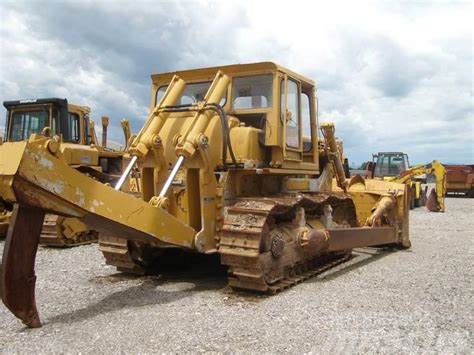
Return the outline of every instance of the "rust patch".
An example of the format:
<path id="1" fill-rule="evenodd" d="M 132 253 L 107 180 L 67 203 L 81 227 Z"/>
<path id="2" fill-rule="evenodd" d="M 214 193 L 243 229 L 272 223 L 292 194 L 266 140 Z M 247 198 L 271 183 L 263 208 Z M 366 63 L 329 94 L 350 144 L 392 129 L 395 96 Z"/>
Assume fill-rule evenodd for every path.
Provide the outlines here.
<path id="1" fill-rule="evenodd" d="M 20 205 L 16 205 L 14 208 L 8 232 L 2 259 L 1 282 L 1 294 L 2 300 L 7 308 L 26 325 L 33 328 L 42 326 L 41 324 L 37 310 L 35 298 L 35 287 L 36 277 L 34 268 L 36 255 L 43 221 L 45 215 L 44 211 Z"/>

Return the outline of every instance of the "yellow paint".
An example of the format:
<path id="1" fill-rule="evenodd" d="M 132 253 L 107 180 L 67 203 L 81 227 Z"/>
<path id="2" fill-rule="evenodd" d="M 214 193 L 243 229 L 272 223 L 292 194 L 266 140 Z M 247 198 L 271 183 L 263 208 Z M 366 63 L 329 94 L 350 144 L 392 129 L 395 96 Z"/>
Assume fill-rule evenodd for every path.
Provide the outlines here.
<path id="1" fill-rule="evenodd" d="M 176 246 L 195 249 L 200 252 L 212 252 L 217 251 L 225 204 L 241 196 L 264 196 L 281 193 L 285 177 L 290 177 L 292 192 L 307 190 L 309 182 L 320 176 L 319 157 L 330 153 L 341 155 L 342 146 L 334 138 L 328 143 L 319 142 L 317 131 L 316 89 L 313 81 L 272 63 L 251 64 L 209 68 L 154 75 L 152 79 L 152 104 L 149 116 L 140 132 L 131 142 L 130 154 L 137 157 L 141 180 L 137 186 L 142 192 L 142 199 L 119 192 L 71 169 L 68 165 L 87 155 L 95 164 L 97 156 L 88 148 L 75 149 L 63 144 L 57 157 L 47 150 L 48 138 L 37 137 L 22 145 L 9 148 L 14 159 L 0 170 L 0 191 L 6 191 L 11 201 L 20 198 L 10 184 L 27 180 L 26 192 L 42 197 L 38 203 L 54 212 L 75 216 L 115 233 L 117 237 L 163 246 Z M 363 226 L 377 203 L 389 194 L 396 199 L 396 207 L 386 215 L 392 225 L 396 225 L 401 239 L 408 239 L 406 197 L 406 185 L 374 180 L 361 181 L 357 180 L 345 181 L 338 170 L 339 186 L 348 186 L 348 192 L 354 200 L 359 226 Z M 280 100 L 285 100 L 287 80 L 296 82 L 300 94 L 309 92 L 312 134 L 305 142 L 312 142 L 312 147 L 305 152 L 302 144 L 297 148 L 289 148 L 285 140 L 287 120 L 282 118 Z M 232 83 L 235 78 L 261 74 L 272 75 L 272 106 L 263 108 L 235 109 L 232 104 Z M 224 171 L 222 152 L 223 128 L 219 116 L 206 105 L 219 103 L 223 97 L 228 97 L 223 108 L 226 113 L 230 139 L 237 161 L 243 165 Z M 209 82 L 208 94 L 183 112 L 171 112 L 169 106 L 178 105 L 188 83 Z M 157 198 L 179 155 L 185 156 L 184 164 L 164 197 Z M 156 104 L 156 92 L 163 86 L 168 87 L 160 102 Z M 231 163 L 229 146 L 227 148 L 227 163 Z M 332 191 L 341 192 L 334 181 Z M 294 117 L 300 124 L 303 117 Z M 328 175 L 328 183 L 333 175 Z"/>

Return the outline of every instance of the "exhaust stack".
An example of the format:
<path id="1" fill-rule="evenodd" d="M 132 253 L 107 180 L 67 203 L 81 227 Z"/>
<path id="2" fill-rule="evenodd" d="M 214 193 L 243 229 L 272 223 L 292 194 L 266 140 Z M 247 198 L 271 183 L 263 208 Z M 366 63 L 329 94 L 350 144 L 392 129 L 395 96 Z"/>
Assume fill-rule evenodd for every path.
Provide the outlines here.
<path id="1" fill-rule="evenodd" d="M 107 130 L 109 123 L 109 117 L 107 116 L 103 116 L 102 119 L 102 145 L 105 149 L 107 145 Z"/>

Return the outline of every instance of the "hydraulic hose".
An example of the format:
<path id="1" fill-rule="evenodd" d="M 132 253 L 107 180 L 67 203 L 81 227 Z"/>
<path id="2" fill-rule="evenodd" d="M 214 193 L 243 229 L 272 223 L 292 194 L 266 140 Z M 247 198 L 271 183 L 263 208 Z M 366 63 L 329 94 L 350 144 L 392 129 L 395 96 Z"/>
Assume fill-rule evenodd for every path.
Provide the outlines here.
<path id="1" fill-rule="evenodd" d="M 228 148 L 233 163 L 236 167 L 237 162 L 231 143 L 230 138 L 230 134 L 227 122 L 226 114 L 221 105 L 215 104 L 207 104 L 202 108 L 198 107 L 196 104 L 187 105 L 165 106 L 159 110 L 162 112 L 187 112 L 198 111 L 202 109 L 206 109 L 210 109 L 217 113 L 220 118 L 223 138 L 222 151 L 222 156 L 223 166 L 224 170 L 227 170 L 227 150 Z"/>

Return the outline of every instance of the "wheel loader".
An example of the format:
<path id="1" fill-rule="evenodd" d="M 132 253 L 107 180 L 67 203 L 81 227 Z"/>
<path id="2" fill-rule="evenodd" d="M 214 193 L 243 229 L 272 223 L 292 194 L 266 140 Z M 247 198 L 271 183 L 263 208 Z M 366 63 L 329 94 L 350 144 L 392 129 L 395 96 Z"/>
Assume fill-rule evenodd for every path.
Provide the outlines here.
<path id="1" fill-rule="evenodd" d="M 400 152 L 380 152 L 373 155 L 373 160 L 366 165 L 366 174 L 368 178 L 380 179 L 387 181 L 403 183 L 409 185 L 410 195 L 410 209 L 417 207 L 426 206 L 429 211 L 436 212 L 445 212 L 445 204 L 444 197 L 446 193 L 446 171 L 442 164 L 435 160 L 428 164 L 421 164 L 410 167 L 407 153 Z M 436 182 L 435 188 L 428 194 L 427 191 L 428 187 L 423 188 L 422 183 L 426 184 L 427 180 L 426 175 L 434 175 Z"/>
<path id="2" fill-rule="evenodd" d="M 9 142 L 27 141 L 32 133 L 59 137 L 58 142 L 63 158 L 67 164 L 79 171 L 89 175 L 104 183 L 113 183 L 121 173 L 122 166 L 123 152 L 106 148 L 108 117 L 102 117 L 103 133 L 102 145 L 98 144 L 93 121 L 89 118 L 90 108 L 68 103 L 66 99 L 52 98 L 15 101 L 7 101 L 2 104 L 7 110 L 7 117 L 4 141 Z M 74 218 L 67 218 L 51 214 L 47 214 L 44 222 L 40 244 L 51 246 L 74 246 L 98 241 L 98 231 L 88 229 L 85 224 Z M 0 219 L 0 236 L 5 237 L 11 215 L 12 205 L 4 201 L 0 205 L 1 212 Z M 123 127 L 129 122 L 122 122 Z"/>
<path id="3" fill-rule="evenodd" d="M 35 282 L 34 262 L 44 215 L 50 213 L 76 218 L 107 236 L 101 240 L 101 249 L 108 263 L 126 272 L 143 273 L 163 251 L 172 248 L 192 253 L 218 254 L 223 265 L 228 266 L 228 283 L 232 288 L 274 294 L 349 259 L 352 248 L 371 246 L 409 247 L 407 185 L 357 177 L 346 179 L 336 142 L 334 123 L 318 123 L 315 82 L 272 62 L 264 62 L 187 70 L 153 75 L 150 113 L 139 133 L 132 139 L 129 150 L 131 160 L 115 186 L 107 186 L 80 173 L 65 162 L 54 138 L 32 135 L 28 141 L 4 143 L 0 148 L 0 191 L 4 199 L 15 206 L 3 254 L 1 279 L 2 299 L 7 308 L 29 327 L 41 327 L 35 300 Z M 139 170 L 141 194 L 139 198 L 123 192 L 124 183 L 133 169 Z"/>

